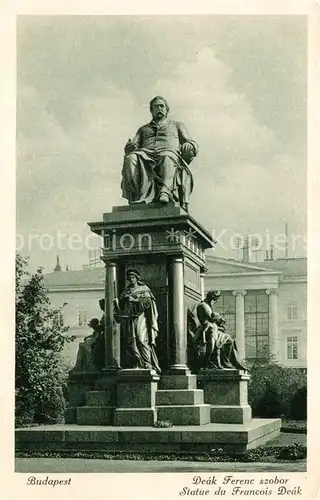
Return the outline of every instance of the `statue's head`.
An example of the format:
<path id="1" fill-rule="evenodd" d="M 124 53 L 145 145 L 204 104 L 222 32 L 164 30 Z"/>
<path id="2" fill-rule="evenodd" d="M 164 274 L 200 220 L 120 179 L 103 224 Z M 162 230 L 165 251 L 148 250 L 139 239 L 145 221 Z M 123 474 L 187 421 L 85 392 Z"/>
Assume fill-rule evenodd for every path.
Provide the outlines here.
<path id="1" fill-rule="evenodd" d="M 88 325 L 94 330 L 97 330 L 99 327 L 99 320 L 96 318 L 92 318 L 89 323 Z"/>
<path id="2" fill-rule="evenodd" d="M 161 96 L 155 96 L 150 102 L 150 111 L 154 119 L 160 119 L 167 116 L 170 110 L 169 105 L 165 98 Z"/>
<path id="3" fill-rule="evenodd" d="M 217 290 L 209 290 L 206 295 L 206 302 L 211 303 L 212 301 L 216 302 L 220 297 L 221 296 L 221 292 Z"/>
<path id="4" fill-rule="evenodd" d="M 132 285 L 141 283 L 140 278 L 140 272 L 136 270 L 131 268 L 126 271 L 126 278 L 128 282 Z"/>
<path id="5" fill-rule="evenodd" d="M 103 298 L 99 300 L 99 305 L 101 310 L 104 311 L 105 309 L 105 299 Z"/>

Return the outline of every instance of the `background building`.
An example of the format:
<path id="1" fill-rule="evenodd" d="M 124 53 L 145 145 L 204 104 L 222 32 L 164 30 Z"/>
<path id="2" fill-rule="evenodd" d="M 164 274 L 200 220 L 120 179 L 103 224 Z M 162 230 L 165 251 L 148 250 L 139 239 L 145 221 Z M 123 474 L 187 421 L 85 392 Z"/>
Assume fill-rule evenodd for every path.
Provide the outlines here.
<path id="1" fill-rule="evenodd" d="M 208 270 L 205 276 L 205 292 L 212 288 L 221 290 L 222 294 L 216 308 L 226 317 L 228 332 L 236 337 L 239 350 L 248 361 L 265 358 L 269 353 L 280 363 L 286 366 L 307 368 L 307 258 L 268 259 L 260 263 L 254 263 L 216 257 L 207 257 Z M 97 267 L 91 264 L 82 270 L 62 272 L 59 264 L 53 273 L 45 275 L 45 282 L 52 303 L 56 308 L 67 302 L 63 312 L 63 323 L 71 328 L 69 333 L 76 336 L 76 341 L 66 348 L 66 356 L 70 364 L 74 363 L 79 343 L 89 333 L 88 321 L 93 317 L 102 317 L 98 300 L 104 296 L 104 270 L 97 259 Z"/>
<path id="2" fill-rule="evenodd" d="M 306 368 L 307 344 L 307 258 L 302 258 L 267 260 L 259 265 L 230 259 L 212 258 L 208 257 L 208 272 L 205 279 L 205 289 L 215 288 L 221 290 L 222 296 L 217 305 L 219 311 L 224 314 L 227 320 L 228 331 L 237 338 L 238 346 L 248 361 L 265 358 L 269 351 L 277 361 L 283 365 L 302 368 Z"/>

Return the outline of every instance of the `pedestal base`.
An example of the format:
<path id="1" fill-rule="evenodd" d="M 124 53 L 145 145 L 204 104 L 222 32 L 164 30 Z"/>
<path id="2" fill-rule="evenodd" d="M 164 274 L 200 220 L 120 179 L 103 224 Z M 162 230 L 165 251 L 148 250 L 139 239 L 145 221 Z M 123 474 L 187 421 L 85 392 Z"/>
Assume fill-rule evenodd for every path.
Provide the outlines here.
<path id="1" fill-rule="evenodd" d="M 115 408 L 116 382 L 116 370 L 108 370 L 106 369 L 100 372 L 96 372 L 72 373 L 69 377 L 68 383 L 69 395 L 69 406 L 66 410 L 65 415 L 65 419 L 66 423 L 76 423 L 79 425 L 112 425 L 113 421 L 113 415 Z"/>
<path id="2" fill-rule="evenodd" d="M 112 425 L 113 421 L 114 407 L 102 406 L 84 406 L 76 408 L 76 421 L 78 425 Z"/>
<path id="3" fill-rule="evenodd" d="M 140 369 L 124 369 L 118 371 L 117 378 L 117 407 L 114 414 L 114 426 L 120 426 L 129 425 L 131 426 L 152 425 L 156 422 L 157 416 L 155 405 L 155 396 L 159 379 L 159 375 L 154 370 Z"/>
<path id="4" fill-rule="evenodd" d="M 248 398 L 247 385 L 250 378 L 248 374 L 239 370 L 231 370 L 213 369 L 211 370 L 204 370 L 200 371 L 198 378 L 200 385 L 204 392 L 204 402 L 210 404 L 211 409 L 210 412 L 211 423 L 242 424 L 246 424 L 250 422 L 252 418 L 251 408 L 248 403 Z"/>
<path id="5" fill-rule="evenodd" d="M 77 413 L 76 411 L 77 407 L 81 407 L 86 404 L 86 395 L 89 390 L 94 390 L 96 382 L 101 376 L 101 372 L 97 371 L 87 372 L 89 371 L 84 371 L 78 372 L 74 371 L 70 371 L 67 382 L 67 392 L 68 406 L 65 412 L 65 422 L 69 424 L 73 423 L 77 423 Z"/>
<path id="6" fill-rule="evenodd" d="M 114 426 L 136 426 L 138 427 L 143 426 L 153 426 L 157 420 L 157 412 L 156 408 L 123 408 L 119 409 L 116 409 L 114 415 Z"/>
<path id="7" fill-rule="evenodd" d="M 197 389 L 197 379 L 196 375 L 191 375 L 190 372 L 187 374 L 178 374 L 172 375 L 167 373 L 161 376 L 159 384 L 159 389 L 163 390 L 166 389 L 174 390 L 175 389 Z"/>
<path id="8" fill-rule="evenodd" d="M 210 450 L 220 448 L 225 451 L 240 452 L 258 447 L 280 434 L 281 419 L 254 419 L 247 425 L 225 424 L 209 424 L 202 426 L 174 426 L 170 428 L 134 427 L 94 426 L 60 425 L 49 425 L 30 428 L 16 429 L 16 450 L 56 450 L 75 449 L 86 450 L 129 451 L 135 452 L 142 451 L 156 451 L 160 452 L 181 451 L 210 452 Z"/>

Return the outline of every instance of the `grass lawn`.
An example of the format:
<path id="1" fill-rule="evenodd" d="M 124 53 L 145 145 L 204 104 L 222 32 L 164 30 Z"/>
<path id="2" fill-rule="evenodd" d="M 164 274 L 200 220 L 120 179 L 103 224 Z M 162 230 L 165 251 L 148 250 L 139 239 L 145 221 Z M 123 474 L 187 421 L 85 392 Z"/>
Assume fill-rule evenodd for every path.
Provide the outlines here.
<path id="1" fill-rule="evenodd" d="M 305 420 L 293 420 L 283 419 L 282 422 L 282 432 L 288 432 L 303 433 L 307 433 L 307 421 Z"/>

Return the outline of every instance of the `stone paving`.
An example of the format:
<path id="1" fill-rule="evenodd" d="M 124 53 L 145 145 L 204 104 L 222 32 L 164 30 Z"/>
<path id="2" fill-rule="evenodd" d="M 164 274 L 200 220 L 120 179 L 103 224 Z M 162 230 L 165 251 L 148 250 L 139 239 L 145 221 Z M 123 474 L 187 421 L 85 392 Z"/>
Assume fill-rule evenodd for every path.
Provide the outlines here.
<path id="1" fill-rule="evenodd" d="M 15 462 L 15 471 L 27 473 L 92 473 L 143 472 L 154 473 L 159 472 L 168 473 L 172 472 L 176 473 L 183 472 L 251 472 L 302 472 L 306 471 L 306 461 L 301 461 L 286 463 L 223 463 L 201 462 L 175 461 L 143 461 L 90 459 L 58 458 L 17 458 Z"/>

